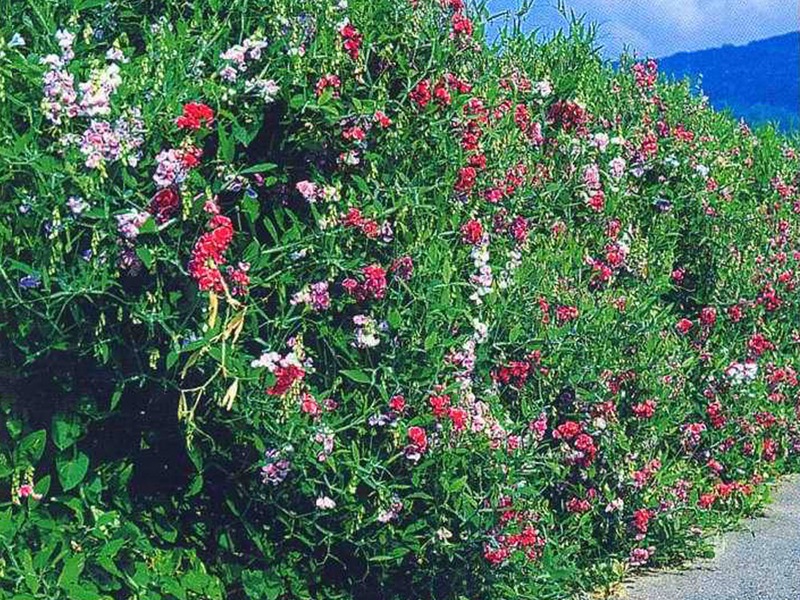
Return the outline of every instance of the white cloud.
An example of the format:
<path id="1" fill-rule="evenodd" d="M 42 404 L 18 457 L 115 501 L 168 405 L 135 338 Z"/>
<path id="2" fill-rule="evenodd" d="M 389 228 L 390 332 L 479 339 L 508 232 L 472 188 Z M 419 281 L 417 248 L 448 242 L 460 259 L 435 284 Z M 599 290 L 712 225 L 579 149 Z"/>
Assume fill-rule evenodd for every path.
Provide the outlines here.
<path id="1" fill-rule="evenodd" d="M 798 29 L 797 0 L 566 0 L 567 7 L 579 14 L 586 14 L 589 21 L 599 22 L 600 26 L 598 42 L 603 45 L 607 56 L 615 58 L 625 44 L 639 51 L 639 55 L 664 56 L 678 52 L 720 46 L 724 44 L 740 44 L 781 34 Z M 540 27 L 545 34 L 565 26 L 565 22 L 556 9 L 557 0 L 536 0 L 527 22 L 529 28 Z M 489 10 L 495 12 L 519 6 L 521 0 L 489 0 Z"/>

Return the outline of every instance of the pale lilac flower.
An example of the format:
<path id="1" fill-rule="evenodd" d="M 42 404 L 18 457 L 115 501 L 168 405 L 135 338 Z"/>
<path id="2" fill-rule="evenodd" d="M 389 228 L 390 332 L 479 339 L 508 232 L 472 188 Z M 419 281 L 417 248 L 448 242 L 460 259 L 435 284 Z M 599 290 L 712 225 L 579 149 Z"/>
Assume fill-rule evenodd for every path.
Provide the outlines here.
<path id="1" fill-rule="evenodd" d="M 377 346 L 380 342 L 378 335 L 378 327 L 373 318 L 364 315 L 357 315 L 353 317 L 353 321 L 357 327 L 355 334 L 355 340 L 352 344 L 358 348 L 369 348 Z"/>
<path id="2" fill-rule="evenodd" d="M 241 45 L 238 44 L 231 47 L 220 55 L 220 58 L 231 62 L 242 67 L 245 65 L 246 59 L 246 49 Z"/>
<path id="3" fill-rule="evenodd" d="M 8 42 L 7 47 L 11 48 L 18 47 L 24 47 L 26 44 L 26 42 L 22 35 L 17 32 L 12 37 L 10 41 Z"/>
<path id="4" fill-rule="evenodd" d="M 161 151 L 156 157 L 157 167 L 153 179 L 156 184 L 160 187 L 167 187 L 174 184 L 178 184 L 184 181 L 187 175 L 187 171 L 180 153 L 174 149 Z"/>
<path id="5" fill-rule="evenodd" d="M 313 309 L 317 311 L 327 310 L 330 306 L 329 285 L 327 281 L 322 281 L 311 284 L 310 289 L 310 300 Z"/>
<path id="6" fill-rule="evenodd" d="M 609 165 L 611 174 L 613 178 L 619 179 L 624 175 L 626 167 L 626 162 L 624 158 L 620 157 L 616 157 L 610 161 Z"/>
<path id="7" fill-rule="evenodd" d="M 285 480 L 289 473 L 291 468 L 291 463 L 287 458 L 283 457 L 283 453 L 276 449 L 271 449 L 265 453 L 266 463 L 261 469 L 262 482 L 273 486 L 277 486 Z M 291 446 L 286 449 L 287 453 L 291 451 Z"/>
<path id="8" fill-rule="evenodd" d="M 317 460 L 324 463 L 333 451 L 334 447 L 335 438 L 333 434 L 327 431 L 320 431 L 315 434 L 314 439 L 315 442 L 321 444 L 323 448 L 317 455 Z"/>
<path id="9" fill-rule="evenodd" d="M 79 85 L 81 96 L 79 105 L 83 115 L 90 116 L 107 115 L 111 112 L 110 97 L 117 89 L 121 83 L 120 69 L 117 64 L 113 63 L 104 68 L 93 71 L 90 80 Z"/>
<path id="10" fill-rule="evenodd" d="M 583 172 L 583 181 L 587 188 L 591 190 L 596 190 L 600 188 L 600 171 L 598 165 L 594 163 L 586 166 Z"/>
<path id="11" fill-rule="evenodd" d="M 123 52 L 119 48 L 113 47 L 108 49 L 105 56 L 107 60 L 111 61 L 126 62 Z"/>
<path id="12" fill-rule="evenodd" d="M 79 197 L 71 196 L 67 201 L 67 206 L 72 213 L 77 216 L 89 209 L 90 205 L 86 201 Z"/>
<path id="13" fill-rule="evenodd" d="M 119 137 L 108 122 L 104 121 L 95 121 L 93 120 L 83 134 L 80 141 L 80 150 L 86 156 L 85 165 L 89 168 L 98 168 L 106 161 L 111 162 L 115 161 L 119 158 L 121 150 Z"/>
<path id="14" fill-rule="evenodd" d="M 150 217 L 150 213 L 143 211 L 138 211 L 134 210 L 121 214 L 115 216 L 117 223 L 117 227 L 118 231 L 123 238 L 132 241 L 137 238 L 141 227 Z"/>
<path id="15" fill-rule="evenodd" d="M 739 385 L 752 381 L 756 378 L 758 370 L 758 365 L 753 361 L 747 361 L 743 363 L 737 362 L 730 363 L 725 372 L 726 375 L 734 384 Z"/>
<path id="16" fill-rule="evenodd" d="M 246 82 L 245 87 L 245 91 L 257 94 L 267 104 L 273 103 L 275 99 L 280 89 L 275 80 L 267 80 L 256 78 Z"/>
<path id="17" fill-rule="evenodd" d="M 41 107 L 45 116 L 52 124 L 60 124 L 63 118 L 73 118 L 81 112 L 77 104 L 77 95 L 74 85 L 74 76 L 61 68 L 61 61 L 54 55 L 50 55 L 41 61 L 50 65 L 50 69 L 43 75 L 43 92 L 44 96 L 41 103 Z"/>
<path id="18" fill-rule="evenodd" d="M 327 281 L 321 281 L 306 286 L 300 291 L 294 294 L 290 301 L 291 305 L 304 304 L 310 305 L 313 310 L 318 312 L 326 310 L 330 307 L 330 297 L 328 289 L 329 285 Z"/>
<path id="19" fill-rule="evenodd" d="M 591 145 L 598 149 L 601 152 L 605 152 L 609 144 L 609 136 L 605 133 L 598 133 L 591 136 Z"/>
<path id="20" fill-rule="evenodd" d="M 225 81 L 229 83 L 233 83 L 237 80 L 238 76 L 237 70 L 229 65 L 224 67 L 220 71 L 220 77 Z"/>
<path id="21" fill-rule="evenodd" d="M 385 524 L 398 518 L 403 508 L 403 504 L 397 495 L 392 495 L 392 502 L 389 508 L 381 511 L 377 516 L 378 521 Z"/>
<path id="22" fill-rule="evenodd" d="M 66 62 L 70 61 L 75 55 L 72 47 L 75 39 L 75 35 L 63 29 L 59 29 L 55 35 L 56 39 L 61 50 L 62 59 Z"/>

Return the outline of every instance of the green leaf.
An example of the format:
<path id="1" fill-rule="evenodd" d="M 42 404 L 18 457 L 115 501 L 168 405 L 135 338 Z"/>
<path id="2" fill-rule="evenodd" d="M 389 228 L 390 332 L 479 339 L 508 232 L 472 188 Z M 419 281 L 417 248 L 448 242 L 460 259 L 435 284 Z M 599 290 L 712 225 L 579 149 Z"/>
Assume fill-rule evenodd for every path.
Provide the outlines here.
<path id="1" fill-rule="evenodd" d="M 53 442 L 59 450 L 63 450 L 71 446 L 78 440 L 82 433 L 81 423 L 77 419 L 63 415 L 55 415 L 52 420 L 52 436 Z"/>
<path id="2" fill-rule="evenodd" d="M 243 199 L 241 203 L 242 209 L 247 215 L 249 219 L 254 224 L 260 212 L 260 204 L 257 199 L 246 195 Z"/>
<path id="3" fill-rule="evenodd" d="M 0 452 L 0 479 L 4 478 L 11 474 L 13 470 L 9 459 L 5 453 Z"/>
<path id="4" fill-rule="evenodd" d="M 118 404 L 121 398 L 124 388 L 124 383 L 118 383 L 112 395 L 110 401 L 110 411 L 114 411 Z"/>
<path id="5" fill-rule="evenodd" d="M 88 470 L 89 460 L 86 454 L 79 452 L 75 458 L 71 460 L 65 460 L 60 454 L 56 460 L 57 474 L 63 490 L 68 491 L 77 486 L 84 478 Z"/>
<path id="6" fill-rule="evenodd" d="M 254 600 L 275 600 L 284 592 L 282 584 L 272 576 L 262 571 L 250 570 L 245 570 L 242 574 L 242 582 L 246 596 Z"/>
<path id="7" fill-rule="evenodd" d="M 158 230 L 157 225 L 154 218 L 152 216 L 147 218 L 144 222 L 139 228 L 139 233 L 142 234 L 156 233 Z"/>
<path id="8" fill-rule="evenodd" d="M 136 249 L 136 254 L 142 261 L 145 267 L 150 270 L 154 263 L 154 258 L 152 253 L 147 247 L 141 246 Z"/>
<path id="9" fill-rule="evenodd" d="M 358 383 L 363 383 L 368 384 L 372 382 L 372 378 L 369 374 L 364 371 L 360 370 L 343 370 L 339 372 L 346 377 Z"/>
<path id="10" fill-rule="evenodd" d="M 277 165 L 273 163 L 259 163 L 246 168 L 241 171 L 241 174 L 261 173 L 273 170 L 277 168 Z"/>
<path id="11" fill-rule="evenodd" d="M 79 554 L 73 554 L 65 559 L 63 567 L 57 581 L 57 585 L 63 589 L 67 589 L 77 582 L 78 579 L 84 568 L 85 560 L 83 555 Z"/>
<path id="12" fill-rule="evenodd" d="M 46 431 L 43 429 L 31 433 L 21 440 L 15 451 L 15 461 L 17 464 L 22 463 L 30 465 L 35 465 L 40 459 L 44 451 L 46 440 Z"/>

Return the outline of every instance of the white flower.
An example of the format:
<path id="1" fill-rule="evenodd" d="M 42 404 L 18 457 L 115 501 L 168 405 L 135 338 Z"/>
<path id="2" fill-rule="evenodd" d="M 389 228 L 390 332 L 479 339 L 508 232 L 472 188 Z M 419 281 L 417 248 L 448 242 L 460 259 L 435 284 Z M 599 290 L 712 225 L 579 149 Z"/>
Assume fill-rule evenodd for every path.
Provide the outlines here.
<path id="1" fill-rule="evenodd" d="M 482 322 L 477 318 L 472 319 L 472 325 L 474 329 L 473 338 L 478 344 L 484 343 L 488 338 L 488 325 Z"/>
<path id="2" fill-rule="evenodd" d="M 107 50 L 106 55 L 106 59 L 112 61 L 127 62 L 122 51 L 119 48 L 113 47 Z"/>
<path id="3" fill-rule="evenodd" d="M 734 384 L 740 384 L 754 380 L 757 375 L 758 367 L 756 363 L 752 361 L 748 361 L 744 363 L 735 362 L 730 364 L 725 373 L 731 380 Z"/>
<path id="4" fill-rule="evenodd" d="M 264 367 L 271 371 L 274 371 L 277 365 L 281 360 L 281 356 L 276 352 L 273 351 L 269 352 L 264 352 L 259 358 L 255 359 L 251 362 L 251 367 L 255 368 Z"/>
<path id="5" fill-rule="evenodd" d="M 325 496 L 321 496 L 317 498 L 315 503 L 317 508 L 321 510 L 330 510 L 336 507 L 335 501 L 329 497 Z"/>
<path id="6" fill-rule="evenodd" d="M 605 133 L 599 133 L 592 135 L 592 139 L 591 144 L 595 147 L 602 152 L 605 152 L 609 143 L 609 136 Z"/>
<path id="7" fill-rule="evenodd" d="M 547 98 L 552 92 L 552 86 L 550 82 L 546 80 L 543 80 L 536 83 L 534 87 L 535 91 L 541 96 Z"/>

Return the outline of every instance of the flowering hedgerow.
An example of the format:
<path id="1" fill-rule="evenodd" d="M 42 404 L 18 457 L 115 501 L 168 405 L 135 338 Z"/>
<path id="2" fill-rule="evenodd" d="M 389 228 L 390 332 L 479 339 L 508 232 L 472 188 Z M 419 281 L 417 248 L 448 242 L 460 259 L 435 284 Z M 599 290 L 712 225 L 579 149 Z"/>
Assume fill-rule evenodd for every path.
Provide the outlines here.
<path id="1" fill-rule="evenodd" d="M 800 180 L 796 145 L 767 129 L 754 133 L 689 94 L 687 86 L 659 80 L 656 63 L 624 57 L 617 72 L 601 61 L 585 28 L 543 43 L 508 30 L 497 47 L 486 43 L 485 14 L 458 0 L 263 0 L 187 3 L 57 1 L 24 4 L 0 28 L 0 358 L 0 398 L 6 426 L 0 432 L 0 476 L 6 491 L 0 550 L 0 597 L 69 598 L 560 598 L 616 582 L 628 569 L 670 563 L 706 552 L 706 535 L 759 506 L 767 480 L 796 466 L 800 446 L 796 311 Z"/>

